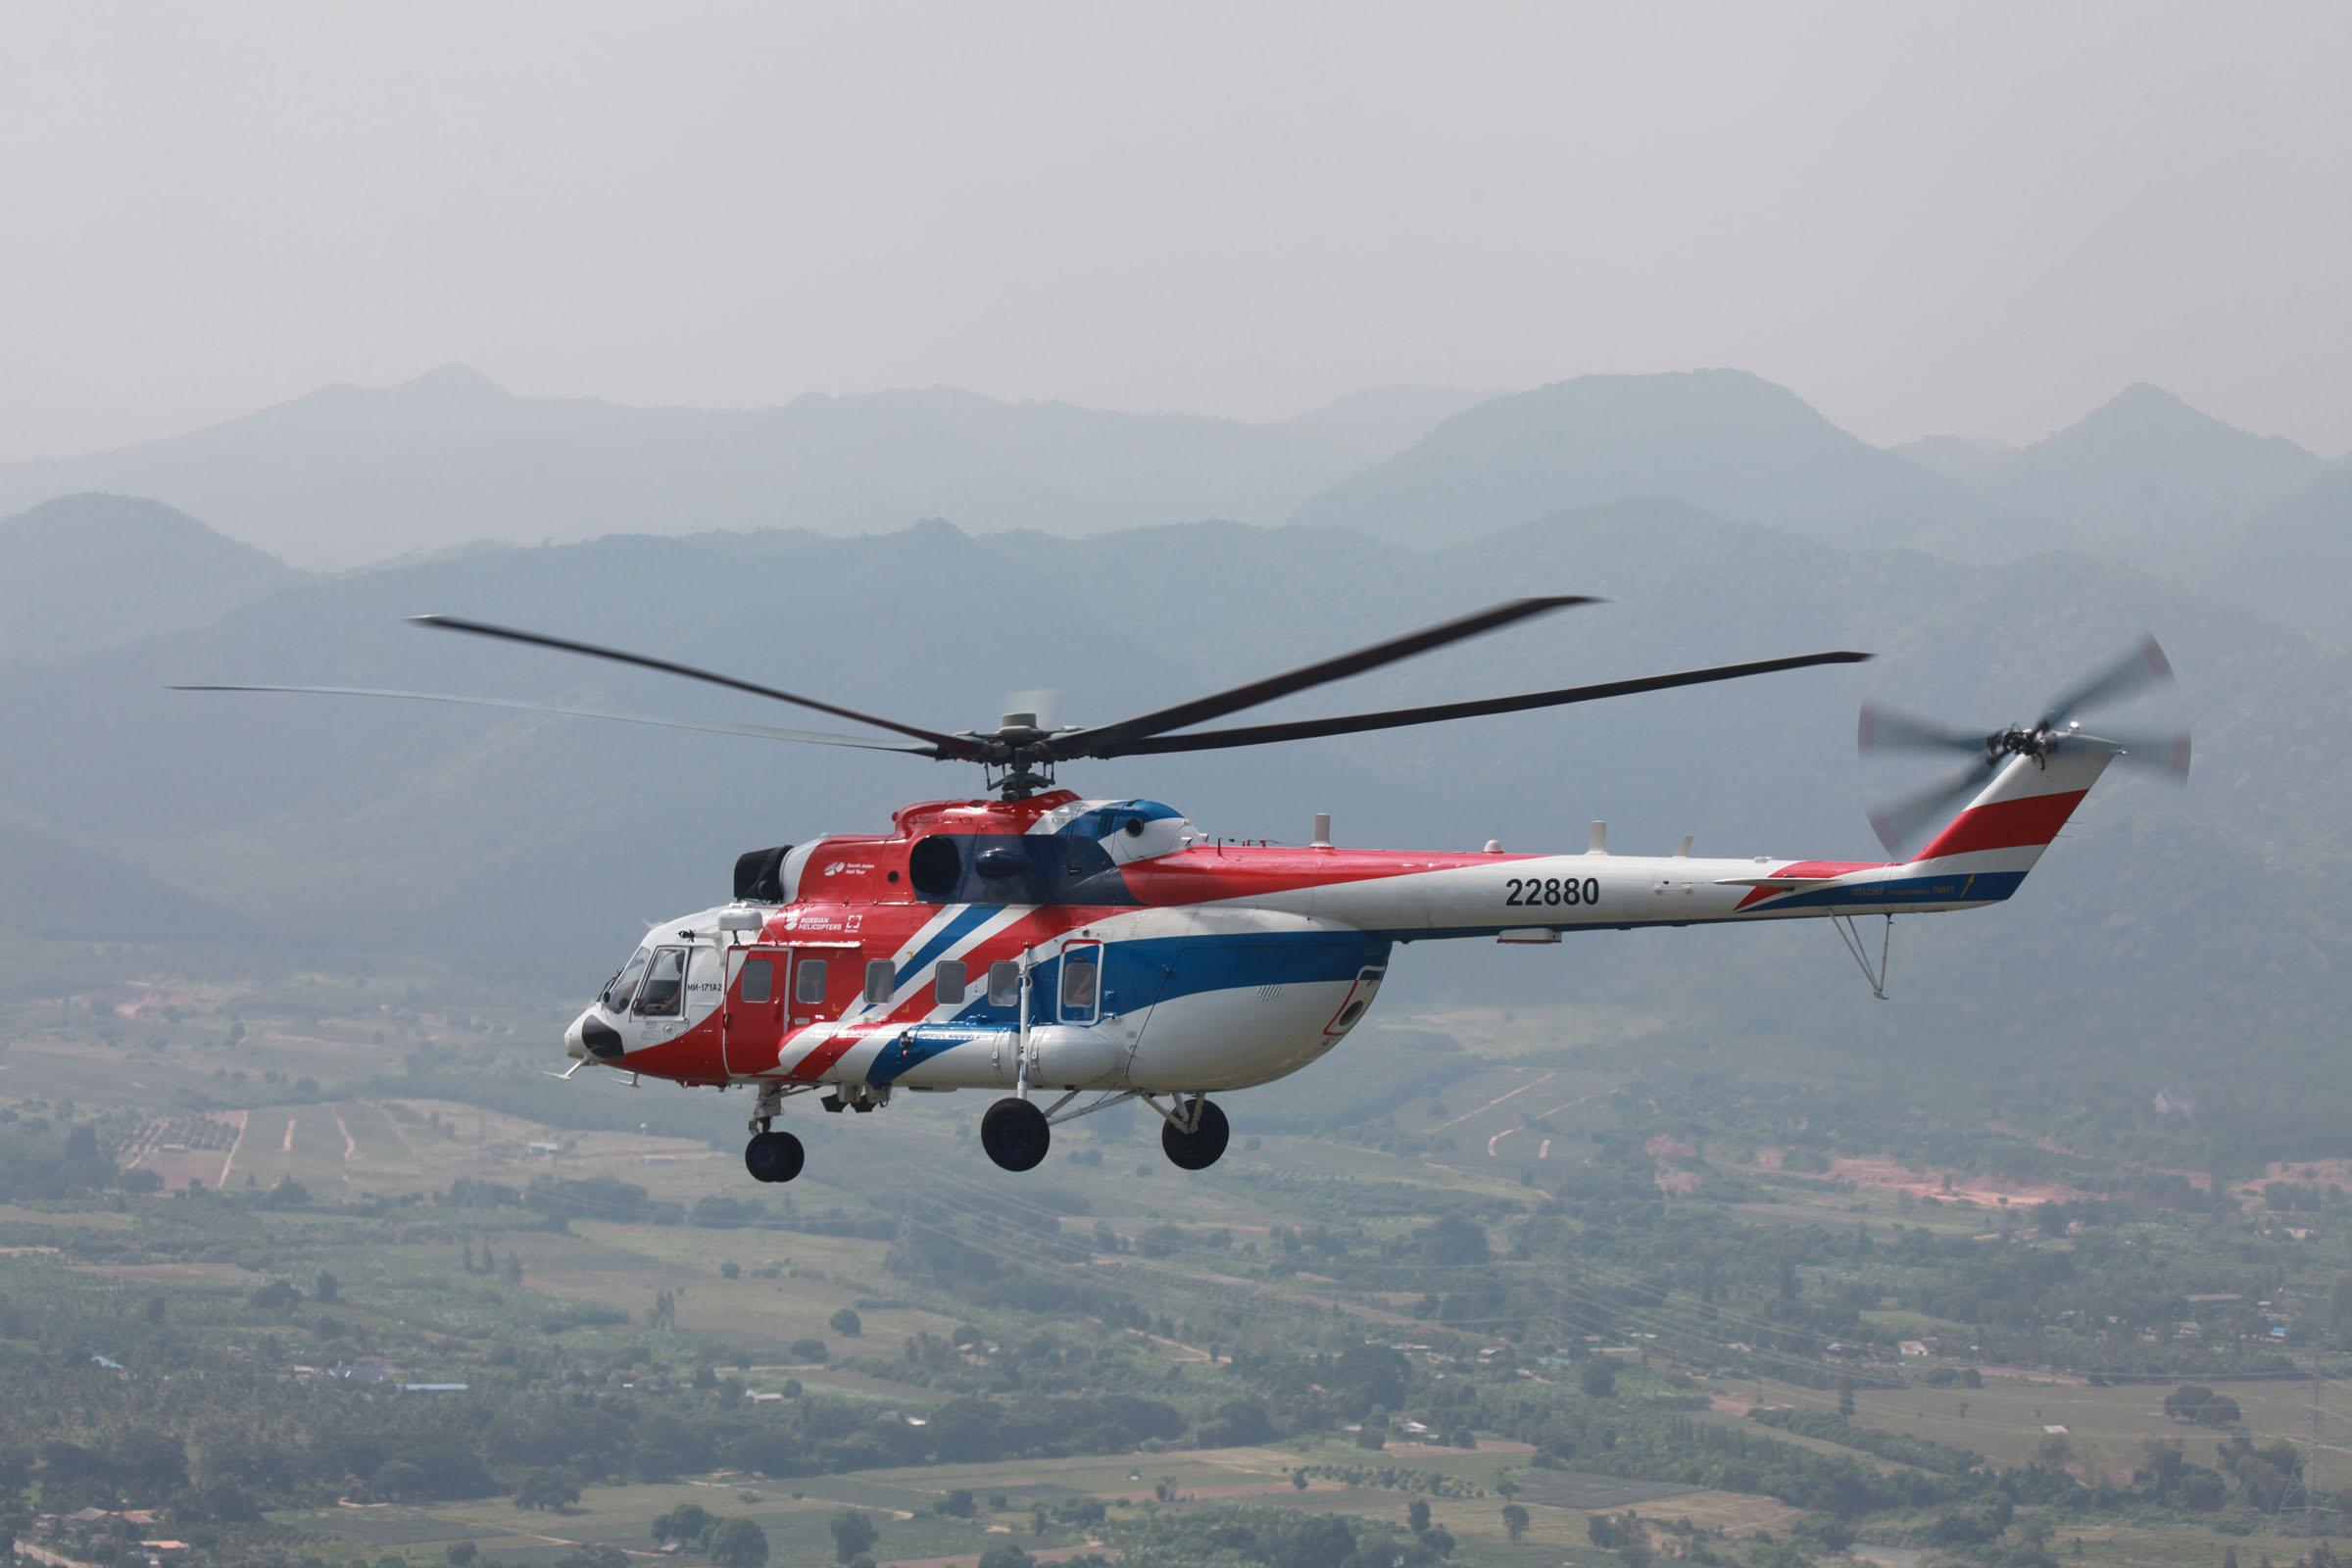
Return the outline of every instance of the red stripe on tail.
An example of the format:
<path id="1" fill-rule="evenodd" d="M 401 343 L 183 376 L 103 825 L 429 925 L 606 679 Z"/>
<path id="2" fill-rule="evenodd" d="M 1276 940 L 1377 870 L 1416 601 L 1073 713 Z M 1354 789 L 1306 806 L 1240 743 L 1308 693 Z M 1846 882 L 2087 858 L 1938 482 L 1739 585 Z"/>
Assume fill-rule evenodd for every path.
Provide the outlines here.
<path id="1" fill-rule="evenodd" d="M 2087 791 L 2070 791 L 1993 803 L 1964 810 L 1913 858 L 1923 860 L 1984 851 L 2046 845 L 2053 840 Z"/>

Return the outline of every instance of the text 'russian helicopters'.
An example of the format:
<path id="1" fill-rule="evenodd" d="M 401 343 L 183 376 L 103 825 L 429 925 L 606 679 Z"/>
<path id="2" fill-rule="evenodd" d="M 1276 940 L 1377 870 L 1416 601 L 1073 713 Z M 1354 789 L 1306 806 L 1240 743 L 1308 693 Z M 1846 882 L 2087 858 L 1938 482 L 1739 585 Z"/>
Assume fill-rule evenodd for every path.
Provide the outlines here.
<path id="1" fill-rule="evenodd" d="M 420 699 L 609 718 L 980 763 L 991 796 L 908 805 L 879 835 L 831 834 L 740 857 L 729 903 L 658 924 L 564 1037 L 576 1061 L 696 1086 L 757 1088 L 745 1165 L 760 1181 L 791 1181 L 803 1167 L 801 1141 L 772 1125 L 787 1098 L 817 1093 L 826 1110 L 873 1111 L 904 1091 L 1002 1090 L 980 1127 L 986 1153 L 1004 1170 L 1030 1170 L 1046 1156 L 1053 1125 L 1131 1100 L 1160 1114 L 1165 1154 L 1182 1169 L 1205 1169 L 1225 1152 L 1230 1123 L 1210 1097 L 1295 1073 L 1339 1044 L 1366 1015 L 1398 942 L 1476 937 L 1547 945 L 1571 930 L 1830 916 L 1876 993 L 1884 996 L 1885 937 L 1873 963 L 1855 917 L 1972 908 L 2009 898 L 2105 768 L 2118 760 L 2186 773 L 2188 738 L 2126 739 L 2085 734 L 2072 716 L 2171 675 L 2153 639 L 2053 702 L 2034 723 L 1984 733 L 1864 709 L 1860 748 L 1949 750 L 1971 757 L 1963 770 L 1871 818 L 1889 852 L 1958 806 L 1916 855 L 1883 862 L 1740 858 L 1612 856 L 1599 823 L 1584 853 L 1548 855 L 1348 850 L 1331 845 L 1326 818 L 1307 847 L 1224 843 L 1155 801 L 1085 799 L 1053 785 L 1057 762 L 1239 747 L 1516 711 L 1868 659 L 1858 652 L 1829 652 L 1493 699 L 1233 729 L 1193 725 L 1591 600 L 1557 596 L 1521 599 L 1267 679 L 1103 726 L 1042 728 L 1033 712 L 1006 713 L 995 731 L 937 732 L 657 658 L 449 616 L 417 617 L 427 625 L 629 663 L 784 702 L 887 732 L 856 736 L 436 694 L 337 687 L 185 687 Z"/>

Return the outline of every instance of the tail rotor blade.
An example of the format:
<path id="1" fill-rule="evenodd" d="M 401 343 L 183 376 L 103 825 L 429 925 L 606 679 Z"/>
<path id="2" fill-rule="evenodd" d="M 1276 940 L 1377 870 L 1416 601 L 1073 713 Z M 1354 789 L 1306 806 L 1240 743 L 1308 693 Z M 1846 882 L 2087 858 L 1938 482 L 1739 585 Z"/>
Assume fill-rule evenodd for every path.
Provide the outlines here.
<path id="1" fill-rule="evenodd" d="M 1959 803 L 1982 788 L 1994 769 L 1981 761 L 1926 789 L 1888 803 L 1868 814 L 1872 826 L 1890 857 L 1901 855 L 1901 845 L 1912 837 L 1920 827 L 1951 810 Z"/>
<path id="2" fill-rule="evenodd" d="M 2143 633 L 2131 653 L 2050 703 L 2040 719 L 2044 726 L 2056 726 L 2073 715 L 2116 702 L 2151 684 L 2172 680 L 2173 673 L 2168 660 L 2153 637 Z"/>
<path id="3" fill-rule="evenodd" d="M 1857 751 L 1863 756 L 1898 751 L 1947 751 L 1981 755 L 1985 749 L 1985 737 L 1868 703 L 1861 709 L 1857 730 Z"/>

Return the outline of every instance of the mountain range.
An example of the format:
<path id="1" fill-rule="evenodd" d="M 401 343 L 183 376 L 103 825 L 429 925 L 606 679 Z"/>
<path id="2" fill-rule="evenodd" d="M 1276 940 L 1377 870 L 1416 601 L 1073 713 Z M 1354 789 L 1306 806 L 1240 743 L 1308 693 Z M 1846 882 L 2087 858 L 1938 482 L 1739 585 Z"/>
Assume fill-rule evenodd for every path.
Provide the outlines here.
<path id="1" fill-rule="evenodd" d="M 77 491 L 147 495 L 204 517 L 226 534 L 308 568 L 338 569 L 479 540 L 570 542 L 615 532 L 686 533 L 716 528 L 806 528 L 837 534 L 894 530 L 926 515 L 950 515 L 979 531 L 1027 526 L 1066 534 L 1211 516 L 1277 522 L 1308 496 L 1418 434 L 1475 395 L 1410 387 L 1363 394 L 1277 426 L 1185 416 L 1109 413 L 1055 403 L 1011 404 L 950 388 L 805 398 L 761 410 L 640 409 L 597 400 L 516 397 L 469 369 L 452 366 L 393 388 L 330 387 L 218 426 L 119 451 L 0 465 L 0 514 Z"/>
<path id="2" fill-rule="evenodd" d="M 1838 428 L 1791 392 L 1737 369 L 1580 378 L 1519 393 L 1401 386 L 1362 392 L 1279 423 L 1096 411 L 939 389 L 803 398 L 769 410 L 634 408 L 598 400 L 519 397 L 458 366 L 390 388 L 332 387 L 183 437 L 61 460 L 0 464 L 0 514 L 87 491 L 155 499 L 301 568 L 342 569 L 486 541 L 527 545 L 633 533 L 799 528 L 839 535 L 892 531 L 935 515 L 976 534 L 1024 528 L 1068 537 L 1208 518 L 1352 529 L 1421 549 L 1438 548 L 1573 508 L 1634 497 L 1662 497 L 1838 547 L 1915 549 L 1956 560 L 1996 563 L 2059 548 L 2105 556 L 2230 595 L 2322 636 L 2342 635 L 2328 593 L 2351 520 L 2336 466 L 2290 442 L 2237 430 L 2153 386 L 2132 386 L 2070 426 L 2025 448 L 1945 435 L 1881 451 Z M 17 532 L 77 525 L 75 514 L 43 514 Z M 16 632 L 0 655 L 36 646 Z"/>

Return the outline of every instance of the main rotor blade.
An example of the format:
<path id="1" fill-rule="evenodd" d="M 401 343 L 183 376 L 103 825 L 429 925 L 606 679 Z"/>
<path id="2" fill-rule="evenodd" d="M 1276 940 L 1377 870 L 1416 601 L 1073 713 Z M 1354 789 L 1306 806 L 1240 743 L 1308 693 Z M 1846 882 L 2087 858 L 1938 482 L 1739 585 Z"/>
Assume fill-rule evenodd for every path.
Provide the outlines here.
<path id="1" fill-rule="evenodd" d="M 321 686 L 193 684 L 168 687 L 179 691 L 297 693 L 423 701 L 602 719 L 784 741 L 907 753 L 938 759 L 939 750 L 924 743 L 840 735 L 715 720 L 687 719 L 492 698 L 398 690 Z"/>
<path id="2" fill-rule="evenodd" d="M 1862 757 L 1885 751 L 1952 751 L 1982 754 L 1987 744 L 1983 733 L 1972 733 L 1895 710 L 1866 703 L 1860 711 L 1857 730 L 1857 750 Z"/>
<path id="3" fill-rule="evenodd" d="M 1363 672 L 1560 609 L 1598 602 L 1588 596 L 1544 596 L 1506 601 L 1482 611 L 1267 678 L 1158 710 L 1057 738 L 1052 744 L 1056 758 L 1116 756 L 1138 750 L 1132 743 Z"/>
<path id="4" fill-rule="evenodd" d="M 2054 726 L 2074 715 L 2119 700 L 2150 684 L 2173 679 L 2172 667 L 2152 635 L 2142 634 L 2132 652 L 2073 689 L 2050 702 L 2039 721 L 2045 726 Z"/>
<path id="5" fill-rule="evenodd" d="M 548 648 L 669 673 L 798 706 L 929 742 L 945 756 L 976 760 L 981 750 L 969 739 L 919 728 L 817 700 L 680 663 L 619 650 L 448 615 L 428 614 L 411 617 L 419 624 Z"/>
<path id="6" fill-rule="evenodd" d="M 1996 770 L 1990 762 L 1981 761 L 1923 790 L 1904 796 L 1870 812 L 1869 821 L 1889 856 L 1901 856 L 1901 844 L 1910 838 L 1922 825 L 1946 813 L 1962 800 L 1981 790 Z"/>
<path id="7" fill-rule="evenodd" d="M 2059 746 L 2077 745 L 2087 742 L 2115 750 L 2115 762 L 2137 769 L 2163 771 L 2179 781 L 2186 781 L 2190 768 L 2190 734 L 2186 731 L 2178 731 L 2168 735 L 2129 732 L 2094 735 L 2080 732 L 2061 738 Z"/>
<path id="8" fill-rule="evenodd" d="M 1874 657 L 1868 654 L 1841 651 L 1757 662 L 1543 692 L 1378 712 L 1175 735 L 1155 736 L 1086 751 L 1079 755 L 1106 758 L 1221 749 L 1401 727 L 1592 701 L 1825 664 L 1859 662 Z M 1082 734 L 1071 738 L 1082 745 L 1090 736 Z"/>

